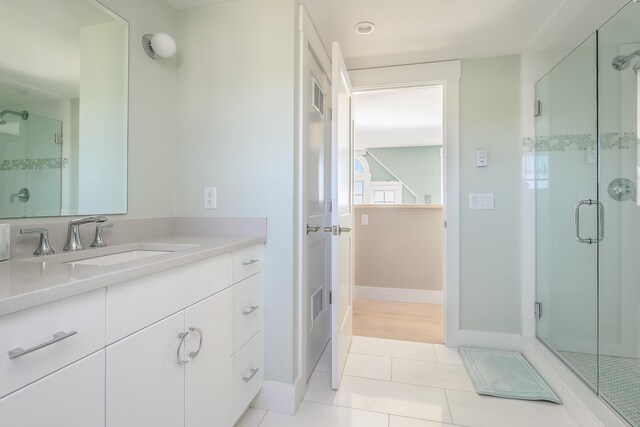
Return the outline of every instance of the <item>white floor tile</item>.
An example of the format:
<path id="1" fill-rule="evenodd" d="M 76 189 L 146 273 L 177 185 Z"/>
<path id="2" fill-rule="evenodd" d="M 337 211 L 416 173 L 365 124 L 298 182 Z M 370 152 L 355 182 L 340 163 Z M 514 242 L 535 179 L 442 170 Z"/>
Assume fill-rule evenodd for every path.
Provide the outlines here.
<path id="1" fill-rule="evenodd" d="M 343 374 L 350 376 L 367 378 L 390 381 L 391 379 L 392 358 L 388 357 L 366 355 L 362 354 L 350 353 L 348 356 Z"/>
<path id="2" fill-rule="evenodd" d="M 252 408 L 248 408 L 244 415 L 240 419 L 236 424 L 235 427 L 258 427 L 265 416 L 267 411 L 260 409 Z"/>
<path id="3" fill-rule="evenodd" d="M 334 405 L 423 419 L 451 423 L 451 418 L 444 390 L 435 388 L 406 384 L 344 376 L 339 389 L 336 393 L 333 401 Z"/>
<path id="4" fill-rule="evenodd" d="M 350 352 L 354 353 L 390 357 L 395 357 L 408 359 L 429 361 L 436 362 L 437 360 L 433 344 L 384 339 L 358 336 L 354 336 L 352 343 Z"/>
<path id="5" fill-rule="evenodd" d="M 396 416 L 392 415 L 390 418 L 390 422 L 389 427 L 459 427 L 451 424 L 447 424 L 431 421 L 421 420 L 410 418 Z"/>
<path id="6" fill-rule="evenodd" d="M 331 404 L 336 391 L 331 388 L 331 374 L 324 372 L 314 372 L 311 376 L 307 384 L 307 390 L 304 397 L 305 401 L 328 404 Z"/>
<path id="7" fill-rule="evenodd" d="M 537 402 L 489 397 L 467 392 L 447 390 L 446 392 L 454 422 L 461 425 L 472 427 L 538 427 L 542 426 L 565 427 L 579 427 L 563 406 L 546 402 Z"/>
<path id="8" fill-rule="evenodd" d="M 295 416 L 280 414 L 273 412 L 269 412 L 264 419 L 259 427 L 388 427 L 388 415 L 347 408 L 308 402 L 302 402 Z"/>
<path id="9" fill-rule="evenodd" d="M 434 349 L 436 354 L 437 362 L 441 363 L 460 365 L 464 365 L 459 355 L 457 348 L 449 348 L 443 345 L 439 344 L 434 344 Z"/>
<path id="10" fill-rule="evenodd" d="M 402 359 L 393 359 L 392 381 L 396 382 L 465 391 L 476 392 L 464 366 Z"/>
<path id="11" fill-rule="evenodd" d="M 314 371 L 331 373 L 332 366 L 331 357 L 332 357 L 331 342 L 329 342 L 326 346 L 314 370 Z"/>

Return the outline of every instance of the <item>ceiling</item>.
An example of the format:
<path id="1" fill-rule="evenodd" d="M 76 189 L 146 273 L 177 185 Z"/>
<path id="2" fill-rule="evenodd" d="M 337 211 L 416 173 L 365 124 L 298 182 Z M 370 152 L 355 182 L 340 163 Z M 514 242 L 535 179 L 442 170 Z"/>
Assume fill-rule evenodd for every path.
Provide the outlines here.
<path id="1" fill-rule="evenodd" d="M 166 0 L 166 2 L 176 9 L 184 9 L 201 6 L 212 4 L 229 2 L 230 1 L 236 1 L 234 0 Z"/>
<path id="2" fill-rule="evenodd" d="M 355 149 L 360 150 L 368 148 L 426 146 L 437 146 L 442 145 L 443 137 L 443 88 L 440 84 L 426 87 L 363 92 L 354 94 L 354 120 L 355 126 L 354 133 Z"/>
<path id="3" fill-rule="evenodd" d="M 332 41 L 339 41 L 348 67 L 352 69 L 467 58 L 496 56 L 535 51 L 573 48 L 629 0 L 301 0 L 314 23 L 327 52 L 331 51 L 330 46 Z M 358 35 L 353 29 L 359 21 L 372 21 L 377 29 L 369 35 Z"/>

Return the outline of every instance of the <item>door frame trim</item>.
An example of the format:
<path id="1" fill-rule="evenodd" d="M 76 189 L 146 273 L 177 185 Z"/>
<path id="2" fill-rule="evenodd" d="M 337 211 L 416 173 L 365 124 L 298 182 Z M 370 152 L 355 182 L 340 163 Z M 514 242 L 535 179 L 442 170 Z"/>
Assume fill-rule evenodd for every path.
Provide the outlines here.
<path id="1" fill-rule="evenodd" d="M 444 153 L 443 194 L 443 220 L 447 225 L 443 227 L 443 275 L 442 280 L 443 302 L 443 336 L 445 345 L 449 347 L 458 347 L 464 339 L 461 333 L 459 318 L 459 274 L 460 256 L 459 240 L 460 232 L 459 220 L 460 214 L 459 163 L 460 93 L 461 63 L 459 60 L 441 62 L 349 70 L 354 92 L 361 91 L 425 86 L 441 83 L 444 87 L 444 134 L 443 149 Z"/>

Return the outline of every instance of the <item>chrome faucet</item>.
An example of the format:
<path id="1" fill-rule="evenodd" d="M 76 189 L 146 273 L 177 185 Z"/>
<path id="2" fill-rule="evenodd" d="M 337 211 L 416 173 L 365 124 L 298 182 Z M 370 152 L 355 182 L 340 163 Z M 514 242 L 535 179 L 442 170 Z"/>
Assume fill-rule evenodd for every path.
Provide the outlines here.
<path id="1" fill-rule="evenodd" d="M 105 217 L 101 216 L 90 216 L 88 217 L 79 218 L 69 221 L 68 228 L 68 232 L 67 239 L 66 243 L 64 247 L 64 251 L 76 251 L 84 249 L 81 239 L 80 230 L 80 225 L 90 223 L 101 223 L 109 220 Z"/>

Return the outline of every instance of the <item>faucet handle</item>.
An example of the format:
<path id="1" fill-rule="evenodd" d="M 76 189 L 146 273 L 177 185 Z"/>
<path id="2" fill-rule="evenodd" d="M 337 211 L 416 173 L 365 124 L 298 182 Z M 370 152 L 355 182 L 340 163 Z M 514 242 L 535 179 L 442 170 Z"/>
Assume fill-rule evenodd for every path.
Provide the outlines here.
<path id="1" fill-rule="evenodd" d="M 102 247 L 106 247 L 107 245 L 103 237 L 102 230 L 106 228 L 111 228 L 115 225 L 111 222 L 99 222 L 96 226 L 94 241 L 90 246 L 96 248 Z"/>
<path id="2" fill-rule="evenodd" d="M 40 234 L 40 240 L 39 244 L 37 248 L 33 253 L 33 255 L 41 256 L 45 255 L 54 254 L 55 252 L 51 247 L 49 242 L 48 235 L 48 230 L 45 228 L 39 227 L 35 228 L 20 229 L 20 234 Z"/>

